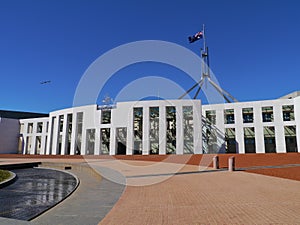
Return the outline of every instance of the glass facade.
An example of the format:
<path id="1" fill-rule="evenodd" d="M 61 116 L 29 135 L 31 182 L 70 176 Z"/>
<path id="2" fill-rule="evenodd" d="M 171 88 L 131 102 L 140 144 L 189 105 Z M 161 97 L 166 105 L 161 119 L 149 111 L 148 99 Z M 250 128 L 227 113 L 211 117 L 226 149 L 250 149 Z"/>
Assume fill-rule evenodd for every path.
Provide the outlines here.
<path id="1" fill-rule="evenodd" d="M 173 106 L 167 106 L 166 109 L 166 154 L 175 154 L 176 152 L 176 108 Z"/>
<path id="2" fill-rule="evenodd" d="M 263 127 L 264 138 L 265 152 L 266 153 L 276 153 L 276 149 L 275 132 L 275 128 L 273 126 Z"/>
<path id="3" fill-rule="evenodd" d="M 100 154 L 109 154 L 110 150 L 110 128 L 101 128 L 100 133 Z"/>
<path id="4" fill-rule="evenodd" d="M 133 108 L 133 129 L 134 133 L 133 137 L 134 141 L 134 145 L 133 154 L 142 154 L 142 150 L 143 134 L 143 108 L 139 107 L 140 108 Z"/>
<path id="5" fill-rule="evenodd" d="M 149 129 L 150 149 L 150 154 L 159 154 L 159 107 L 150 107 L 149 110 Z"/>
<path id="6" fill-rule="evenodd" d="M 224 120 L 225 124 L 233 124 L 235 123 L 234 110 L 235 109 L 225 109 L 224 112 Z"/>
<path id="7" fill-rule="evenodd" d="M 285 105 L 283 106 L 282 107 L 283 117 L 283 121 L 293 121 L 295 120 L 294 113 L 294 106 L 292 105 Z"/>
<path id="8" fill-rule="evenodd" d="M 101 112 L 101 124 L 110 124 L 111 122 L 111 110 L 105 109 L 104 108 Z"/>
<path id="9" fill-rule="evenodd" d="M 116 154 L 120 155 L 124 155 L 126 154 L 127 138 L 127 128 L 125 127 L 119 127 L 121 128 L 116 128 Z"/>
<path id="10" fill-rule="evenodd" d="M 268 107 L 262 107 L 262 116 L 263 122 L 272 122 L 274 121 L 273 108 L 272 106 Z"/>
<path id="11" fill-rule="evenodd" d="M 216 111 L 214 110 L 209 110 L 205 112 L 206 116 L 206 121 L 211 124 L 214 125 L 216 124 Z"/>
<path id="12" fill-rule="evenodd" d="M 193 140 L 194 136 L 193 131 L 194 133 L 193 114 L 193 106 L 183 106 L 183 134 L 184 138 L 183 149 L 183 153 L 186 154 L 193 154 L 194 152 L 194 142 Z"/>
<path id="13" fill-rule="evenodd" d="M 226 153 L 237 153 L 236 145 L 237 145 L 236 141 L 235 128 L 225 128 L 225 145 Z"/>
<path id="14" fill-rule="evenodd" d="M 253 127 L 244 127 L 244 141 L 245 149 L 245 153 L 256 153 L 255 136 L 255 128 Z"/>
<path id="15" fill-rule="evenodd" d="M 284 126 L 285 141 L 286 145 L 286 152 L 297 152 L 297 148 L 296 131 L 296 126 Z"/>
<path id="16" fill-rule="evenodd" d="M 89 155 L 94 155 L 95 145 L 95 129 L 87 129 L 86 132 L 86 154 Z"/>
<path id="17" fill-rule="evenodd" d="M 77 113 L 76 128 L 76 134 L 75 153 L 76 155 L 80 155 L 81 153 L 82 134 L 83 120 L 83 112 L 79 112 Z"/>
<path id="18" fill-rule="evenodd" d="M 253 108 L 243 108 L 242 110 L 243 118 L 243 122 L 246 123 L 253 123 L 254 119 L 253 112 Z"/>

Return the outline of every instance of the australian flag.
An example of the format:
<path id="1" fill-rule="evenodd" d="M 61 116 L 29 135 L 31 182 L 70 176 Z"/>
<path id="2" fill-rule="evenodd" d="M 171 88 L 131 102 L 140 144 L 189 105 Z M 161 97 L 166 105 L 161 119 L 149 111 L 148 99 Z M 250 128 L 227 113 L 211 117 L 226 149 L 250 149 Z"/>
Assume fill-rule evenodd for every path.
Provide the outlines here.
<path id="1" fill-rule="evenodd" d="M 199 33 L 198 31 L 195 35 L 191 36 L 188 37 L 189 43 L 192 43 L 202 38 L 203 38 L 203 33 L 201 30 Z"/>

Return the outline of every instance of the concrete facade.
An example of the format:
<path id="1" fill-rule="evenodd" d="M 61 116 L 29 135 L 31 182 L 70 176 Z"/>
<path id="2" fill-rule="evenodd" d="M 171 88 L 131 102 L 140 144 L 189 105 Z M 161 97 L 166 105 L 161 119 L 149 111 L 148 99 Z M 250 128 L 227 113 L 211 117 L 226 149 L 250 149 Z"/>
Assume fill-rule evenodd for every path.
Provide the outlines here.
<path id="1" fill-rule="evenodd" d="M 297 145 L 300 141 L 300 96 L 294 94 L 289 97 L 273 100 L 206 105 L 201 106 L 201 100 L 164 100 L 129 102 L 121 102 L 113 106 L 103 107 L 92 105 L 70 108 L 51 112 L 49 118 L 25 119 L 20 120 L 22 133 L 24 142 L 23 147 L 23 154 L 72 155 L 76 154 L 87 155 L 96 155 L 107 154 L 112 155 L 123 154 L 130 155 L 139 154 L 143 155 L 156 154 L 191 154 L 214 153 L 268 153 L 299 152 Z"/>
<path id="2" fill-rule="evenodd" d="M 0 153 L 5 154 L 16 154 L 18 151 L 19 145 L 18 147 L 19 139 L 19 131 L 20 127 L 19 120 L 17 119 L 5 118 L 1 118 L 0 116 Z"/>
<path id="3" fill-rule="evenodd" d="M 24 138 L 24 143 L 23 154 L 33 154 L 72 155 L 77 154 L 88 155 L 111 154 L 109 155 L 124 154 L 130 155 L 135 154 L 181 154 L 185 153 L 198 154 L 202 153 L 201 130 L 201 104 L 200 100 L 158 100 L 155 101 L 122 102 L 111 108 L 100 108 L 96 105 L 91 105 L 60 110 L 51 112 L 49 118 L 28 119 L 20 120 L 21 126 L 25 128 L 20 131 Z M 189 115 L 185 112 L 188 108 Z M 106 120 L 105 115 L 110 119 Z"/>

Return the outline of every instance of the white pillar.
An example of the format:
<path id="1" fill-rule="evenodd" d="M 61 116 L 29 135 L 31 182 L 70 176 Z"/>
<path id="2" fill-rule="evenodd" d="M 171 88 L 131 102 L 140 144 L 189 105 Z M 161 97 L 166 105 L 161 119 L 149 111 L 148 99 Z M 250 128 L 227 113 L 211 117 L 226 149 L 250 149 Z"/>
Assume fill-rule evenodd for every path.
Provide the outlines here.
<path id="1" fill-rule="evenodd" d="M 67 132 L 68 122 L 67 118 L 67 114 L 64 114 L 63 117 L 63 123 L 62 136 L 61 151 L 61 155 L 65 155 L 67 142 L 67 136 L 68 138 Z"/>
<path id="2" fill-rule="evenodd" d="M 75 153 L 76 143 L 77 127 L 77 113 L 73 113 L 72 116 L 72 125 L 71 140 L 71 144 L 70 155 L 74 155 Z"/>

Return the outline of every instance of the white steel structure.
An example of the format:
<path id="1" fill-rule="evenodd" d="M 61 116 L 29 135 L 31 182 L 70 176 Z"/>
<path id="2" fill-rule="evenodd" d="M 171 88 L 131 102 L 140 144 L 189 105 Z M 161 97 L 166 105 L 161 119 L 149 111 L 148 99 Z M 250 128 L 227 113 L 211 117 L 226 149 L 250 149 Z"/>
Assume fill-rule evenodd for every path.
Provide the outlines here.
<path id="1" fill-rule="evenodd" d="M 201 105 L 201 100 L 164 100 L 129 102 L 118 102 L 115 107 L 108 108 L 91 105 L 60 110 L 51 112 L 49 118 L 24 119 L 20 120 L 21 126 L 21 134 L 24 140 L 23 149 L 23 154 L 72 155 L 76 154 L 87 155 L 95 155 L 108 154 L 112 155 L 123 154 L 129 155 L 138 154 L 146 155 L 153 154 L 182 154 L 225 153 L 275 153 L 298 152 L 297 143 L 300 143 L 300 95 L 296 92 L 280 99 L 263 101 L 243 102 L 209 105 Z"/>

